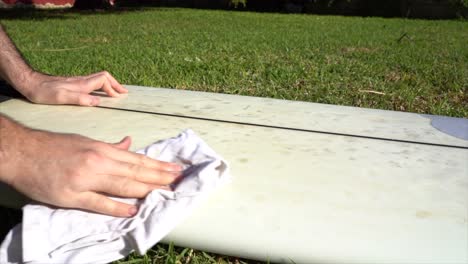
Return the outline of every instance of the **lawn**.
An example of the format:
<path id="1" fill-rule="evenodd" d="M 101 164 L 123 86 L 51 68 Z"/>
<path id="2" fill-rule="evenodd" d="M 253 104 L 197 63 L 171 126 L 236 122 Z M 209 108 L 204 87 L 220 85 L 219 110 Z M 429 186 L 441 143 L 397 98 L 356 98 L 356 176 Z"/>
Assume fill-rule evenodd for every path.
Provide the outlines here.
<path id="1" fill-rule="evenodd" d="M 439 21 L 281 14 L 152 8 L 146 9 L 94 12 L 32 11 L 1 11 L 0 20 L 30 64 L 38 70 L 55 75 L 81 75 L 107 69 L 124 84 L 164 87 L 295 100 L 462 117 L 468 117 L 468 25 L 464 20 Z M 132 255 L 119 263 L 233 263 L 254 262 L 159 244 L 143 257 Z"/>
<path id="2" fill-rule="evenodd" d="M 464 20 L 442 21 L 278 14 L 177 9 L 146 9 L 108 12 L 71 13 L 67 12 L 4 12 L 2 22 L 24 55 L 35 68 L 51 74 L 70 75 L 85 74 L 106 69 L 116 76 L 122 83 L 129 84 L 278 98 L 296 100 L 462 117 L 468 117 L 468 25 Z"/>

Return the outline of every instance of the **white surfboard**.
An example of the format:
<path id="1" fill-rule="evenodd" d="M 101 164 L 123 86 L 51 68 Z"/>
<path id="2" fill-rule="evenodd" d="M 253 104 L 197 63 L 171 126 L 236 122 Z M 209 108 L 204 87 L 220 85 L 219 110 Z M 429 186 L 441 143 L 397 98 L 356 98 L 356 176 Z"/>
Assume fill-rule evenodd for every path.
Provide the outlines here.
<path id="1" fill-rule="evenodd" d="M 172 241 L 179 245 L 229 255 L 276 262 L 319 263 L 468 263 L 468 143 L 465 129 L 468 120 L 387 111 L 248 97 L 141 87 L 129 87 L 130 94 L 117 99 L 103 98 L 101 108 L 35 105 L 21 100 L 13 99 L 0 103 L 0 111 L 31 127 L 60 132 L 77 133 L 97 139 L 112 142 L 130 134 L 134 138 L 133 150 L 138 149 L 159 139 L 173 136 L 186 128 L 191 128 L 230 163 L 233 182 L 216 193 L 186 221 L 165 238 L 166 242 Z M 13 205 L 17 200 L 13 200 L 3 190 L 0 195 L 0 203 Z"/>

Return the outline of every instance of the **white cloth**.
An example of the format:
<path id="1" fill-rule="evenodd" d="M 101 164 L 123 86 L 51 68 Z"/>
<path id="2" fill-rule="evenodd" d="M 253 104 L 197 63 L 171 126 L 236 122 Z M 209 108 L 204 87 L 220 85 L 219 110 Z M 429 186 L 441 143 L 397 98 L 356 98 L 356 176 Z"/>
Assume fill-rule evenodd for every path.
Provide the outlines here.
<path id="1" fill-rule="evenodd" d="M 144 200 L 128 199 L 118 199 L 128 203 L 140 204 L 138 213 L 133 218 L 119 218 L 71 209 L 59 209 L 37 204 L 28 204 L 23 209 L 23 222 L 11 230 L 0 247 L 0 263 L 104 263 L 113 261 L 124 257 L 133 251 L 143 254 L 160 240 L 193 211 L 194 207 L 202 201 L 204 197 L 216 188 L 225 183 L 229 178 L 227 163 L 190 130 L 186 130 L 176 137 L 157 142 L 138 152 L 160 160 L 178 163 L 185 167 L 183 180 L 174 187 L 174 191 L 154 190 Z"/>

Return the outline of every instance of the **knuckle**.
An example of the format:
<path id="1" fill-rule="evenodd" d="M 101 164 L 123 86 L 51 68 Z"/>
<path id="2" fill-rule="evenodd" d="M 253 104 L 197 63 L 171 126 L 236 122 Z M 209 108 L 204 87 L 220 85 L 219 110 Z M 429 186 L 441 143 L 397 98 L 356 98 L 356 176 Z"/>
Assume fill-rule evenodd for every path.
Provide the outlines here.
<path id="1" fill-rule="evenodd" d="M 83 161 L 85 165 L 95 165 L 103 162 L 103 158 L 104 159 L 101 154 L 97 151 L 93 149 L 91 149 L 83 152 Z"/>
<path id="2" fill-rule="evenodd" d="M 118 194 L 124 195 L 124 194 L 128 193 L 129 189 L 129 181 L 126 179 L 122 180 L 118 185 Z"/>
<path id="3" fill-rule="evenodd" d="M 56 206 L 65 207 L 72 207 L 74 206 L 73 199 L 68 199 L 64 197 L 73 197 L 74 193 L 68 188 L 57 188 L 59 186 L 54 186 L 48 194 L 46 200 L 41 202 L 45 202 L 50 203 Z"/>
<path id="4" fill-rule="evenodd" d="M 140 154 L 138 154 L 138 164 L 142 166 L 148 166 L 150 162 L 149 158 L 147 156 Z"/>
<path id="5" fill-rule="evenodd" d="M 103 75 L 107 77 L 111 76 L 109 75 L 111 74 L 107 71 L 106 70 L 102 71 Z"/>
<path id="6" fill-rule="evenodd" d="M 74 186 L 78 184 L 79 184 L 82 179 L 82 172 L 81 174 L 80 170 L 72 169 L 68 171 L 67 170 L 68 182 L 70 186 Z"/>
<path id="7" fill-rule="evenodd" d="M 79 106 L 80 105 L 85 106 L 89 105 L 89 101 L 87 97 L 83 95 L 80 95 L 78 99 Z"/>
<path id="8" fill-rule="evenodd" d="M 80 87 L 84 87 L 88 85 L 89 83 L 89 81 L 85 79 L 80 79 L 76 81 L 76 84 Z"/>
<path id="9" fill-rule="evenodd" d="M 97 203 L 93 200 L 95 199 L 86 199 L 87 197 L 83 195 L 78 195 L 72 202 L 74 207 L 85 209 L 94 208 L 94 206 L 93 205 Z"/>
<path id="10" fill-rule="evenodd" d="M 112 214 L 114 215 L 117 213 L 118 209 L 116 205 L 116 203 L 109 199 L 103 199 L 105 198 L 98 200 L 99 204 L 95 206 L 102 207 L 102 211 L 104 211 L 104 213 Z"/>
<path id="11" fill-rule="evenodd" d="M 138 178 L 141 173 L 141 169 L 140 165 L 136 164 L 130 164 L 129 167 L 131 179 L 138 179 Z"/>
<path id="12" fill-rule="evenodd" d="M 108 143 L 91 139 L 90 138 L 89 146 L 90 146 L 92 151 L 94 151 L 98 153 L 105 153 L 109 150 L 109 146 Z"/>
<path id="13" fill-rule="evenodd" d="M 79 195 L 74 201 L 74 207 L 75 207 L 96 212 L 108 214 L 112 214 L 115 210 L 113 206 L 113 202 L 107 198 L 103 196 L 97 195 Z"/>
<path id="14" fill-rule="evenodd" d="M 81 168 L 77 169 L 68 170 L 70 171 L 67 173 L 65 186 L 62 187 L 63 192 L 67 194 L 72 194 L 76 192 L 86 191 L 87 187 L 87 183 L 89 178 L 87 178 L 88 174 L 84 172 Z M 63 195 L 63 197 L 71 197 L 68 195 Z"/>
<path id="15" fill-rule="evenodd" d="M 54 95 L 54 100 L 57 102 L 64 102 L 65 98 L 65 91 L 64 91 L 61 89 L 60 89 L 56 91 Z"/>

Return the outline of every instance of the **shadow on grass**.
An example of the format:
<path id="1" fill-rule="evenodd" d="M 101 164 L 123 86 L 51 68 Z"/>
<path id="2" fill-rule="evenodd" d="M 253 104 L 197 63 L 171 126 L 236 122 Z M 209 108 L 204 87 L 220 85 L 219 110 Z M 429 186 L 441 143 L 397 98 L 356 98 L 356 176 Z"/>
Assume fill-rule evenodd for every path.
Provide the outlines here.
<path id="1" fill-rule="evenodd" d="M 120 7 L 108 9 L 103 9 L 83 10 L 71 8 L 69 9 L 65 9 L 45 10 L 29 8 L 0 9 L 0 21 L 5 20 L 22 20 L 26 21 L 43 20 L 55 20 L 77 19 L 81 16 L 92 15 L 100 14 L 98 15 L 112 15 L 133 12 L 141 12 L 151 10 L 158 10 L 159 12 L 163 12 L 167 11 L 174 12 L 178 10 L 177 8 L 169 8 L 149 6 L 144 6 L 142 7 Z"/>
<path id="2" fill-rule="evenodd" d="M 126 5 L 101 9 L 80 9 L 76 8 L 62 9 L 52 9 L 47 10 L 30 8 L 28 7 L 24 8 L 0 9 L 0 22 L 3 20 L 23 20 L 27 21 L 40 20 L 63 19 L 76 19 L 84 15 L 94 15 L 98 14 L 103 15 L 111 15 L 132 12 L 141 12 L 150 10 L 154 11 L 163 12 L 167 11 L 170 12 L 181 11 L 188 8 L 192 9 L 207 10 L 241 11 L 247 11 L 259 13 L 288 13 L 287 11 L 274 9 L 269 9 L 243 8 L 238 9 L 233 7 L 227 8 L 208 8 L 183 5 L 175 5 L 147 4 L 136 6 L 136 3 Z M 303 14 L 312 15 L 331 16 L 342 15 L 349 16 L 362 17 L 373 16 L 368 14 L 353 14 L 326 12 L 312 12 L 308 13 L 300 13 Z M 468 8 L 464 8 L 462 13 L 458 14 L 457 18 L 453 17 L 453 20 L 457 20 L 465 23 L 468 16 Z M 382 17 L 402 17 L 398 15 L 388 15 Z M 430 18 L 421 18 L 418 19 L 433 20 Z"/>

